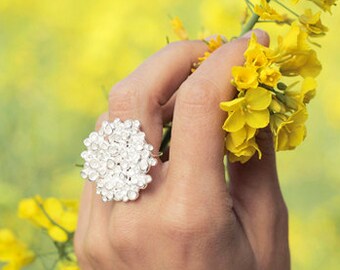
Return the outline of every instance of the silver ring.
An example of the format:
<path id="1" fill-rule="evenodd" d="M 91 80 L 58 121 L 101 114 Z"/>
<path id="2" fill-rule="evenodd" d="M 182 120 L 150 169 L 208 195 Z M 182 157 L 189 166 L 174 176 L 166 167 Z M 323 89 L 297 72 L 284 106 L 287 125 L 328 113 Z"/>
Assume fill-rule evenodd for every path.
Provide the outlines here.
<path id="1" fill-rule="evenodd" d="M 98 132 L 93 132 L 84 140 L 84 144 L 88 149 L 80 154 L 85 161 L 83 169 L 81 172 L 81 177 L 92 182 L 96 182 L 96 192 L 101 195 L 104 202 L 109 201 L 132 201 L 137 199 L 141 189 L 145 189 L 152 180 L 151 176 L 147 174 L 152 166 L 157 165 L 157 160 L 152 153 L 153 149 L 152 145 L 147 143 L 145 139 L 145 133 L 140 130 L 141 124 L 139 120 L 131 120 L 121 121 L 118 117 L 112 122 L 104 121 Z"/>

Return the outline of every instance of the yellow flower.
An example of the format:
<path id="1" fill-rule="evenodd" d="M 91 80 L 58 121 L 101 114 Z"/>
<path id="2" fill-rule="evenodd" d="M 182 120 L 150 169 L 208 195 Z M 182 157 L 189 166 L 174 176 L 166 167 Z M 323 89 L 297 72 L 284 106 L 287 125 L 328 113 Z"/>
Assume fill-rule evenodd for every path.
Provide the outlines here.
<path id="1" fill-rule="evenodd" d="M 255 136 L 257 129 L 251 127 L 247 125 L 245 125 L 245 126 L 237 131 L 228 133 L 227 140 L 227 145 L 232 145 L 236 147 L 238 147 L 252 139 Z"/>
<path id="2" fill-rule="evenodd" d="M 305 78 L 302 84 L 301 91 L 301 97 L 302 97 L 301 101 L 304 103 L 309 103 L 311 99 L 315 98 L 316 92 L 317 83 L 315 79 L 311 77 L 306 77 L 308 78 Z"/>
<path id="3" fill-rule="evenodd" d="M 60 200 L 56 198 L 51 197 L 46 199 L 45 200 L 42 205 L 44 209 L 48 215 L 53 221 L 58 222 L 60 218 L 64 211 L 63 206 Z"/>
<path id="4" fill-rule="evenodd" d="M 255 5 L 254 10 L 254 12 L 258 15 L 259 15 L 262 20 L 268 20 L 283 21 L 284 19 L 284 17 L 276 12 L 276 10 L 271 7 L 267 2 L 266 0 L 261 0 L 261 5 Z"/>
<path id="5" fill-rule="evenodd" d="M 328 30 L 328 28 L 322 24 L 322 23 L 320 19 L 321 12 L 320 12 L 313 14 L 311 9 L 306 9 L 304 14 L 302 14 L 299 18 L 300 23 L 304 26 L 310 36 L 318 36 L 325 35 L 325 31 L 326 33 Z"/>
<path id="6" fill-rule="evenodd" d="M 278 39 L 278 51 L 285 55 L 299 51 L 309 50 L 310 49 L 308 43 L 307 44 L 308 34 L 296 23 L 298 22 L 293 22 L 288 32 L 285 36 L 279 36 Z"/>
<path id="7" fill-rule="evenodd" d="M 25 199 L 20 202 L 19 207 L 18 213 L 19 217 L 27 219 L 34 223 L 34 224 L 47 230 L 48 235 L 55 241 L 60 242 L 66 242 L 68 239 L 68 233 L 71 233 L 75 231 L 77 223 L 77 219 L 78 203 L 74 201 L 66 200 L 62 200 L 55 198 L 48 198 L 44 200 L 40 197 L 36 196 L 35 198 Z"/>
<path id="8" fill-rule="evenodd" d="M 268 86 L 272 87 L 276 87 L 276 86 L 279 81 L 281 77 L 281 73 L 277 70 L 273 68 L 267 67 L 260 71 L 259 80 L 262 83 Z"/>
<path id="9" fill-rule="evenodd" d="M 318 6 L 322 9 L 322 10 L 327 11 L 330 13 L 331 13 L 331 7 L 334 5 L 336 5 L 337 0 L 308 0 L 313 2 Z"/>
<path id="10" fill-rule="evenodd" d="M 233 145 L 230 139 L 229 141 L 227 136 L 226 143 L 226 147 L 229 151 L 229 153 L 228 157 L 229 161 L 233 163 L 236 162 L 241 162 L 242 164 L 246 162 L 257 152 L 258 152 L 259 158 L 260 160 L 262 156 L 262 154 L 254 138 L 251 139 L 238 146 Z"/>
<path id="11" fill-rule="evenodd" d="M 62 261 L 58 263 L 58 270 L 80 270 L 80 269 L 76 262 L 72 261 Z"/>
<path id="12" fill-rule="evenodd" d="M 69 232 L 74 232 L 76 228 L 77 224 L 77 217 L 78 219 L 77 213 L 72 212 L 68 211 L 65 211 L 60 217 L 59 221 L 58 219 L 58 224 Z"/>
<path id="13" fill-rule="evenodd" d="M 66 232 L 64 230 L 57 226 L 54 225 L 49 228 L 48 229 L 48 234 L 54 241 L 58 242 L 62 242 L 62 243 L 67 241 L 68 240 L 68 236 Z"/>
<path id="14" fill-rule="evenodd" d="M 205 41 L 207 44 L 210 52 L 212 52 L 219 48 L 220 47 L 225 43 L 226 43 L 226 41 L 221 35 L 217 35 L 217 37 L 216 38 L 212 38 L 207 41 Z"/>
<path id="15" fill-rule="evenodd" d="M 204 40 L 208 46 L 209 51 L 205 52 L 203 56 L 198 58 L 198 62 L 193 64 L 193 69 L 192 67 L 191 72 L 193 72 L 209 57 L 213 51 L 214 51 L 225 43 L 227 42 L 221 37 L 223 36 L 219 35 L 215 38 L 213 38 L 208 41 L 206 40 Z"/>
<path id="16" fill-rule="evenodd" d="M 258 74 L 254 68 L 241 66 L 234 66 L 232 69 L 233 81 L 232 81 L 236 88 L 241 91 L 247 89 L 252 88 L 256 88 L 258 85 Z"/>
<path id="17" fill-rule="evenodd" d="M 316 51 L 312 50 L 308 50 L 310 51 L 305 51 L 297 53 L 288 60 L 283 63 L 280 67 L 280 71 L 282 75 L 287 76 L 296 76 L 300 75 L 305 78 L 308 77 L 317 77 L 320 73 L 322 69 L 322 66 L 320 62 L 317 57 Z"/>
<path id="18" fill-rule="evenodd" d="M 14 234 L 10 230 L 6 229 L 0 229 L 0 263 L 5 263 L 2 269 L 7 270 L 18 270 L 34 261 L 35 257 L 34 253 L 30 250 L 29 250 L 25 244 L 16 238 Z"/>
<path id="19" fill-rule="evenodd" d="M 302 83 L 301 87 L 300 89 L 294 88 L 295 84 L 294 84 L 286 89 L 286 96 L 289 97 L 296 99 L 298 103 L 302 104 L 303 103 L 308 104 L 312 98 L 313 99 L 315 97 L 317 84 L 316 80 L 312 77 L 306 77 Z"/>
<path id="20" fill-rule="evenodd" d="M 205 52 L 203 56 L 198 58 L 198 62 L 194 63 L 192 68 L 191 71 L 192 72 L 194 72 L 211 54 L 210 52 Z"/>
<path id="21" fill-rule="evenodd" d="M 269 60 L 272 56 L 274 52 L 268 48 L 258 43 L 256 35 L 253 33 L 251 37 L 249 42 L 248 47 L 244 54 L 246 60 L 245 65 L 249 67 L 252 67 L 256 69 L 262 68 L 270 64 Z"/>
<path id="22" fill-rule="evenodd" d="M 178 18 L 180 17 L 176 17 L 171 20 L 171 22 L 172 28 L 174 32 L 180 40 L 188 40 L 188 35 L 184 27 L 182 21 Z"/>
<path id="23" fill-rule="evenodd" d="M 37 203 L 33 198 L 28 198 L 30 199 L 24 199 L 20 201 L 18 209 L 18 216 L 21 218 L 25 219 L 29 219 L 35 216 L 40 210 L 40 209 Z"/>
<path id="24" fill-rule="evenodd" d="M 267 65 L 268 64 L 268 60 L 265 54 L 262 52 L 258 50 L 248 50 L 246 56 L 246 60 L 245 65 L 248 67 L 252 67 L 256 69 L 258 69 Z"/>
<path id="25" fill-rule="evenodd" d="M 291 26 L 289 32 L 283 37 L 279 35 L 278 41 L 277 56 L 274 60 L 276 64 L 280 66 L 280 71 L 283 76 L 296 76 L 300 75 L 303 77 L 314 77 L 318 76 L 322 68 L 321 64 L 318 59 L 315 51 L 311 50 L 307 42 L 308 35 L 295 21 Z"/>
<path id="26" fill-rule="evenodd" d="M 282 121 L 277 130 L 275 138 L 275 147 L 276 151 L 289 150 L 295 149 L 306 137 L 306 130 L 305 123 L 308 117 L 308 115 L 305 107 L 300 107 L 300 109 L 292 114 L 286 121 Z"/>
<path id="27" fill-rule="evenodd" d="M 272 98 L 272 94 L 264 88 L 259 87 L 255 89 L 250 89 L 246 92 L 244 96 L 237 98 L 233 100 L 220 103 L 220 108 L 223 110 L 228 112 L 228 116 L 223 126 L 223 129 L 229 132 L 234 132 L 239 130 L 247 124 L 249 126 L 253 128 L 262 128 L 268 125 L 269 121 L 269 113 L 268 106 L 270 105 Z"/>
<path id="28" fill-rule="evenodd" d="M 51 226 L 52 225 L 50 221 L 43 212 L 39 206 L 37 200 L 41 199 L 39 198 L 30 198 L 28 199 L 24 199 L 20 201 L 18 209 L 18 214 L 19 218 L 27 219 L 39 227 L 47 228 Z"/>

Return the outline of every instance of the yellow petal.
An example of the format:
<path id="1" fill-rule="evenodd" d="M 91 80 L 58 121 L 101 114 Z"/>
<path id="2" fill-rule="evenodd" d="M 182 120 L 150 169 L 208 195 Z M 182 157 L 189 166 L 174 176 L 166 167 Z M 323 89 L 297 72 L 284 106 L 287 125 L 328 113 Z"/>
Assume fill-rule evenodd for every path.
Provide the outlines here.
<path id="1" fill-rule="evenodd" d="M 220 103 L 220 107 L 222 110 L 227 112 L 234 111 L 239 108 L 240 108 L 245 99 L 244 97 L 240 97 L 242 98 L 237 98 L 230 101 L 225 101 Z"/>
<path id="2" fill-rule="evenodd" d="M 305 138 L 306 136 L 306 128 L 303 124 L 303 126 L 296 127 L 291 133 L 290 136 L 289 145 L 293 148 L 294 148 L 301 144 Z"/>
<path id="3" fill-rule="evenodd" d="M 261 87 L 259 87 L 255 89 L 250 89 L 246 92 L 245 97 L 247 105 L 250 110 L 263 110 L 269 107 L 270 104 L 272 99 L 272 93 L 267 90 Z"/>
<path id="4" fill-rule="evenodd" d="M 59 225 L 66 229 L 66 230 L 70 232 L 74 232 L 76 228 L 77 222 L 77 214 L 73 212 L 67 211 L 69 212 L 64 212 L 61 217 L 59 223 Z"/>
<path id="5" fill-rule="evenodd" d="M 229 133 L 228 135 L 230 138 L 233 144 L 237 147 L 241 145 L 246 139 L 247 135 L 246 127 L 245 126 L 239 130 L 238 131 Z"/>
<path id="6" fill-rule="evenodd" d="M 52 220 L 57 221 L 58 221 L 60 217 L 63 213 L 63 207 L 61 201 L 56 198 L 48 198 L 44 201 L 43 206 L 46 212 L 50 217 Z"/>
<path id="7" fill-rule="evenodd" d="M 302 101 L 305 103 L 309 103 L 311 99 L 315 97 L 316 91 L 317 83 L 315 79 L 311 77 L 306 77 L 302 84 L 301 90 L 302 96 Z"/>
<path id="8" fill-rule="evenodd" d="M 48 231 L 49 236 L 55 241 L 60 242 L 66 242 L 68 239 L 67 233 L 59 227 L 57 226 L 53 226 L 49 228 Z"/>
<path id="9" fill-rule="evenodd" d="M 37 203 L 33 198 L 28 198 L 30 199 L 24 199 L 20 201 L 18 209 L 18 216 L 25 219 L 30 218 L 37 214 L 40 210 L 40 209 Z"/>
<path id="10" fill-rule="evenodd" d="M 228 115 L 228 117 L 223 126 L 223 129 L 229 132 L 233 132 L 237 131 L 242 128 L 245 124 L 245 117 L 244 113 L 240 110 L 236 110 Z"/>
<path id="11" fill-rule="evenodd" d="M 264 109 L 266 110 L 258 111 L 247 111 L 246 114 L 245 120 L 247 124 L 251 127 L 256 128 L 263 128 L 267 126 L 269 124 L 270 116 L 268 109 Z"/>

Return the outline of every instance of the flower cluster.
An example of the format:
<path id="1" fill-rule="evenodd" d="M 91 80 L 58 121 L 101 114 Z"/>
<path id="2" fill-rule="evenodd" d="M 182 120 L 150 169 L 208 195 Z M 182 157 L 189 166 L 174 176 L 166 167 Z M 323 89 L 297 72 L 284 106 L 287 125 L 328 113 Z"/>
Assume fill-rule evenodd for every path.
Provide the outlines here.
<path id="1" fill-rule="evenodd" d="M 29 221 L 37 227 L 46 232 L 53 242 L 56 248 L 56 252 L 49 254 L 58 256 L 57 270 L 79 270 L 73 249 L 73 239 L 78 217 L 78 201 L 74 200 L 65 200 L 52 197 L 44 199 L 39 196 L 34 197 L 21 200 L 18 209 L 18 216 Z M 8 268 L 2 268 L 7 270 L 14 269 L 20 269 L 24 266 L 32 262 L 35 257 L 33 253 L 27 249 L 25 245 L 15 238 L 13 234 L 8 230 L 0 230 L 0 261 L 4 261 L 8 262 Z M 37 256 L 43 256 L 38 254 Z"/>
<path id="2" fill-rule="evenodd" d="M 312 40 L 312 38 L 324 36 L 328 29 L 322 23 L 320 18 L 323 10 L 331 13 L 331 7 L 336 4 L 336 0 L 291 0 L 292 4 L 309 1 L 314 3 L 321 11 L 315 12 L 310 8 L 305 9 L 301 15 L 292 10 L 284 1 L 276 0 L 258 0 L 256 5 L 250 0 L 245 0 L 249 11 L 253 14 L 250 18 L 246 18 L 241 35 L 249 31 L 259 22 L 271 22 L 283 25 L 288 25 L 289 29 L 287 33 L 278 37 L 278 44 L 276 48 L 268 48 L 258 43 L 255 34 L 251 37 L 248 47 L 244 54 L 245 61 L 243 66 L 236 66 L 232 68 L 232 83 L 238 91 L 234 100 L 221 102 L 220 108 L 229 114 L 222 128 L 227 132 L 225 144 L 229 153 L 228 157 L 231 162 L 246 162 L 257 153 L 260 159 L 262 155 L 261 150 L 256 140 L 256 136 L 260 130 L 269 126 L 273 136 L 275 151 L 295 149 L 306 137 L 306 129 L 305 124 L 308 117 L 307 105 L 315 95 L 317 84 L 315 79 L 321 71 L 322 67 L 316 52 L 311 46 L 321 46 Z M 218 35 L 217 38 L 206 41 L 210 49 L 194 65 L 192 71 L 196 70 L 203 61 L 208 58 L 214 50 L 226 42 Z M 271 2 L 285 10 L 288 14 L 280 12 Z"/>
<path id="3" fill-rule="evenodd" d="M 266 0 L 261 0 L 260 4 L 254 6 L 254 16 L 261 20 L 272 20 L 276 22 L 283 22 L 289 25 L 289 30 L 286 35 L 278 37 L 278 46 L 274 49 L 268 48 L 258 43 L 254 34 L 251 38 L 247 49 L 244 54 L 245 62 L 243 66 L 233 67 L 232 72 L 233 78 L 232 83 L 238 91 L 237 97 L 231 101 L 222 102 L 220 106 L 222 110 L 228 112 L 228 116 L 223 126 L 224 130 L 228 132 L 226 138 L 226 148 L 229 152 L 229 161 L 234 162 L 239 161 L 245 164 L 256 152 L 261 159 L 261 150 L 256 141 L 256 135 L 260 129 L 270 126 L 274 141 L 274 146 L 276 151 L 295 149 L 306 137 L 306 130 L 305 123 L 308 117 L 306 106 L 315 95 L 317 84 L 315 79 L 319 74 L 322 68 L 321 64 L 317 57 L 317 52 L 310 47 L 315 43 L 309 39 L 324 35 L 329 30 L 322 23 L 320 19 L 321 12 L 315 13 L 310 9 L 306 9 L 302 15 L 297 14 L 279 1 L 274 1 L 296 16 L 296 20 L 292 19 L 286 15 L 278 13 Z M 330 7 L 336 1 L 313 1 L 324 10 L 330 11 Z"/>
<path id="4" fill-rule="evenodd" d="M 49 198 L 43 199 L 39 196 L 35 196 L 34 198 L 23 199 L 19 204 L 18 214 L 20 218 L 27 219 L 35 225 L 46 230 L 48 234 L 52 239 L 54 241 L 58 243 L 64 243 L 72 240 L 73 234 L 76 228 L 77 221 L 77 217 L 78 205 L 77 201 L 62 200 L 55 198 Z"/>
<path id="5" fill-rule="evenodd" d="M 21 200 L 18 209 L 18 216 L 23 219 L 29 220 L 33 224 L 47 233 L 56 248 L 55 252 L 48 253 L 47 255 L 53 255 L 57 257 L 57 264 L 55 269 L 62 270 L 79 270 L 73 247 L 73 239 L 78 217 L 78 200 L 67 200 L 54 198 L 52 197 L 44 199 L 39 196 L 34 197 Z M 11 230 L 7 229 L 0 229 L 0 267 L 4 270 L 18 270 L 29 264 L 33 263 L 36 258 L 42 259 L 46 254 L 36 254 L 29 249 L 24 243 L 17 238 Z"/>
<path id="6" fill-rule="evenodd" d="M 11 230 L 7 229 L 0 229 L 0 263 L 6 264 L 0 269 L 7 270 L 11 270 L 20 269 L 34 261 L 36 255 L 32 251 L 28 249 L 26 245 L 17 238 Z"/>

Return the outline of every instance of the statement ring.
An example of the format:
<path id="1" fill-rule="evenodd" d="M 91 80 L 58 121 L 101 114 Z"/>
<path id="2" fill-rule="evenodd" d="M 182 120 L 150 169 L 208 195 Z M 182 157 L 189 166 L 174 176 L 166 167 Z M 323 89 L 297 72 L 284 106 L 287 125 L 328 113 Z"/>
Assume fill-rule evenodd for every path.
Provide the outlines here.
<path id="1" fill-rule="evenodd" d="M 145 133 L 140 130 L 141 124 L 139 120 L 130 120 L 122 121 L 117 117 L 113 122 L 103 121 L 101 128 L 96 132 L 91 132 L 88 138 L 84 139 L 84 144 L 88 150 L 82 152 L 81 156 L 85 161 L 84 166 L 81 172 L 81 177 L 92 182 L 96 182 L 96 193 L 101 195 L 103 201 L 132 201 L 137 199 L 141 189 L 145 189 L 152 180 L 151 176 L 147 174 L 152 166 L 157 165 L 157 160 L 152 153 L 154 149 L 152 145 L 147 143 L 145 139 Z"/>

